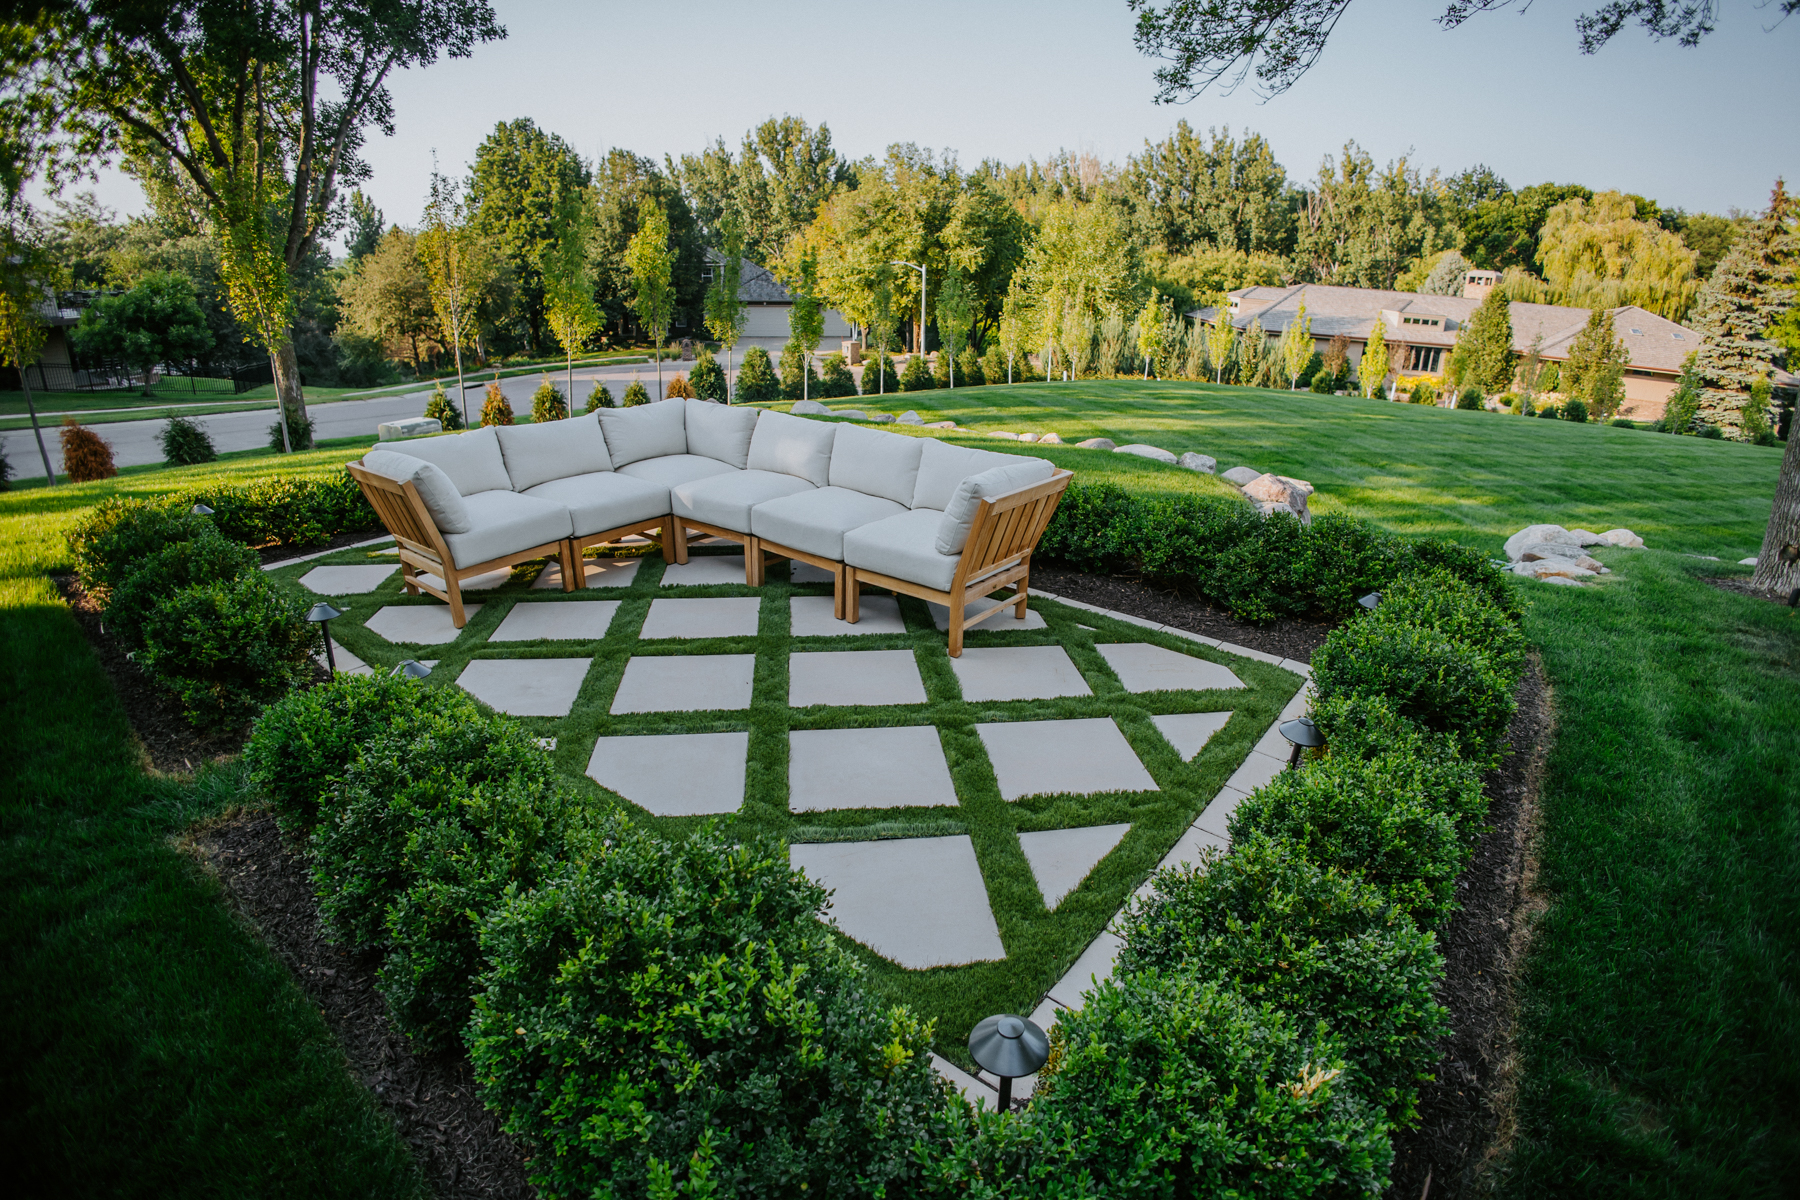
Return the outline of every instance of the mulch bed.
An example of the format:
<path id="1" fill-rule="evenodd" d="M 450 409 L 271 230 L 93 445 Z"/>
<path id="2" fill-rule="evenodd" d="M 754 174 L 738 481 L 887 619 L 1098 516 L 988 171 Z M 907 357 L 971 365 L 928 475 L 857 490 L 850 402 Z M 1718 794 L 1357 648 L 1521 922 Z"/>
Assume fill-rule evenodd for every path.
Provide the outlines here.
<path id="1" fill-rule="evenodd" d="M 378 955 L 351 953 L 325 939 L 303 852 L 283 837 L 272 814 L 262 811 L 238 814 L 198 831 L 190 840 L 195 851 L 220 880 L 236 909 L 266 940 L 325 1019 L 349 1061 L 350 1069 L 394 1120 L 399 1133 L 412 1150 L 434 1195 L 455 1200 L 506 1200 L 533 1197 L 520 1150 L 480 1102 L 468 1060 L 460 1053 L 422 1054 L 392 1024 L 375 983 Z"/>

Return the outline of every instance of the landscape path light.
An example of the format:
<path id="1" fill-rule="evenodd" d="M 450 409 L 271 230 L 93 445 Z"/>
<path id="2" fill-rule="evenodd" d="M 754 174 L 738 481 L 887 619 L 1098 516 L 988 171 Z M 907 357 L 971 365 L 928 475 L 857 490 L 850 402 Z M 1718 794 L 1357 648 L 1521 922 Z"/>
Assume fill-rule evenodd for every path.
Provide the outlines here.
<path id="1" fill-rule="evenodd" d="M 1010 1014 L 989 1016 L 977 1024 L 971 1032 L 968 1043 L 970 1056 L 981 1069 L 991 1072 L 1000 1078 L 998 1111 L 1007 1112 L 1011 1105 L 1011 1085 L 1014 1078 L 1032 1075 L 1042 1068 L 1048 1058 L 1049 1048 L 1046 1033 L 1031 1020 Z"/>
<path id="2" fill-rule="evenodd" d="M 390 673 L 390 677 L 403 677 L 414 680 L 422 680 L 431 674 L 431 667 L 415 659 L 407 659 L 399 663 Z"/>
<path id="3" fill-rule="evenodd" d="M 203 503 L 197 503 L 192 506 L 191 512 L 195 515 L 204 516 L 209 516 L 214 514 L 215 510 Z"/>
<path id="4" fill-rule="evenodd" d="M 321 600 L 309 610 L 306 617 L 307 621 L 319 624 L 324 638 L 328 669 L 334 677 L 336 673 L 335 660 L 331 638 L 329 632 L 329 621 L 343 614 L 327 602 Z"/>
<path id="5" fill-rule="evenodd" d="M 1374 610 L 1380 602 L 1381 596 L 1380 591 L 1375 591 L 1361 597 L 1357 601 L 1358 604 L 1368 610 Z"/>
<path id="6" fill-rule="evenodd" d="M 1292 744 L 1293 748 L 1287 768 L 1292 769 L 1298 765 L 1303 749 L 1315 749 L 1325 745 L 1325 738 L 1310 717 L 1300 717 L 1282 723 L 1278 731 Z"/>

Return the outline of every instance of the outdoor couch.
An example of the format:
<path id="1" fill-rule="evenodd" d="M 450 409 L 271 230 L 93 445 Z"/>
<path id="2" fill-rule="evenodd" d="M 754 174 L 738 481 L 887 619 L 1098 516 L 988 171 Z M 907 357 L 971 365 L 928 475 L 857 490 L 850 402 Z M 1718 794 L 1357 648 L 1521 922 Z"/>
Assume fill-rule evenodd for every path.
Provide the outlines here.
<path id="1" fill-rule="evenodd" d="M 1023 617 L 1032 552 L 1072 475 L 1043 459 L 956 447 L 931 439 L 698 400 L 669 400 L 539 424 L 487 427 L 466 433 L 390 443 L 348 466 L 398 545 L 405 589 L 445 599 L 458 629 L 466 623 L 461 584 L 474 576 L 535 558 L 558 557 L 565 592 L 576 589 L 583 550 L 636 534 L 659 539 L 667 562 L 686 563 L 690 530 L 744 544 L 746 585 L 761 586 L 769 559 L 786 558 L 812 564 L 833 575 L 836 616 L 855 623 L 861 584 L 914 595 L 947 607 L 951 655 L 960 656 L 965 628 L 1011 605 Z M 971 616 L 969 603 L 1010 585 L 1017 591 L 1003 603 Z"/>

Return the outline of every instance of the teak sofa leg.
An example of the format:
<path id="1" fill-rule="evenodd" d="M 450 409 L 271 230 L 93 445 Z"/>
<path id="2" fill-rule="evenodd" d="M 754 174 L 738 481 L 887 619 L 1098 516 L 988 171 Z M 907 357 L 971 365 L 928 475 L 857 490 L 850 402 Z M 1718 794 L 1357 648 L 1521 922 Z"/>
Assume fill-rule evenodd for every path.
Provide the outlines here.
<path id="1" fill-rule="evenodd" d="M 834 603 L 834 619 L 845 620 L 846 594 L 846 578 L 849 568 L 839 563 L 833 571 Z"/>
<path id="2" fill-rule="evenodd" d="M 951 595 L 951 602 L 948 607 L 948 655 L 952 658 L 960 658 L 963 651 L 965 617 L 967 604 L 965 594 L 959 589 Z"/>
<path id="3" fill-rule="evenodd" d="M 747 535 L 744 544 L 746 587 L 761 587 L 765 581 L 766 566 L 761 548 L 760 538 Z"/>
<path id="4" fill-rule="evenodd" d="M 687 527 L 683 523 L 671 517 L 662 527 L 664 557 L 667 563 L 678 565 L 688 563 Z"/>
<path id="5" fill-rule="evenodd" d="M 574 550 L 573 541 L 565 540 L 559 544 L 559 554 L 563 579 L 562 589 L 565 593 L 572 592 L 578 587 L 585 584 L 585 573 L 581 568 L 582 560 L 580 554 Z"/>
<path id="6" fill-rule="evenodd" d="M 847 623 L 854 624 L 859 622 L 860 618 L 859 592 L 860 588 L 855 569 L 846 566 L 841 577 L 844 581 L 843 602 L 843 618 Z"/>
<path id="7" fill-rule="evenodd" d="M 453 626 L 458 629 L 464 628 L 467 618 L 464 607 L 459 580 L 457 579 L 454 568 L 445 568 L 445 589 L 451 611 Z"/>

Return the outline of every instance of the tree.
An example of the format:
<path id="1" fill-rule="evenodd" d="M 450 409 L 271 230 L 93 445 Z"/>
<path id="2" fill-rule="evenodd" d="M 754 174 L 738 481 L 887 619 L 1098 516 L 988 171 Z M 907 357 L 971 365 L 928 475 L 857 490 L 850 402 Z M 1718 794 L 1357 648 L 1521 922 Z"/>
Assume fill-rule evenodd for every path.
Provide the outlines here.
<path id="1" fill-rule="evenodd" d="M 1027 304 L 1021 280 L 1015 277 L 1008 290 L 1004 303 L 999 328 L 999 343 L 1007 362 L 1007 383 L 1012 384 L 1015 359 L 1026 351 L 1029 315 L 1026 311 Z"/>
<path id="2" fill-rule="evenodd" d="M 1385 322 L 1377 318 L 1368 337 L 1358 367 L 1358 373 L 1363 396 L 1376 398 L 1385 396 L 1385 382 L 1389 367 L 1388 352 L 1385 340 Z"/>
<path id="3" fill-rule="evenodd" d="M 1140 53 L 1164 60 L 1154 73 L 1159 104 L 1189 101 L 1218 82 L 1227 95 L 1253 74 L 1265 96 L 1284 93 L 1317 62 L 1350 0 L 1162 0 L 1126 0 L 1130 9 L 1139 15 L 1133 41 Z M 1576 20 L 1581 52 L 1593 55 L 1631 20 L 1641 24 L 1654 39 L 1674 39 L 1691 48 L 1714 30 L 1717 8 L 1711 4 L 1673 4 L 1666 0 L 1611 0 Z M 1438 23 L 1454 29 L 1475 13 L 1506 7 L 1511 0 L 1449 0 Z M 1776 7 L 1784 16 L 1800 11 L 1800 0 L 1778 0 Z"/>
<path id="4" fill-rule="evenodd" d="M 150 393 L 154 368 L 165 363 L 183 362 L 212 348 L 213 338 L 188 280 L 176 274 L 151 274 L 123 294 L 98 297 L 83 314 L 81 323 L 74 331 L 76 346 L 85 352 L 117 358 L 141 372 L 146 395 Z"/>
<path id="5" fill-rule="evenodd" d="M 1210 304 L 1216 316 L 1207 339 L 1208 355 L 1214 371 L 1216 384 L 1222 384 L 1224 372 L 1232 365 L 1235 346 L 1238 332 L 1231 316 L 1228 297 L 1221 292 L 1212 297 Z"/>
<path id="6" fill-rule="evenodd" d="M 547 321 L 566 353 L 566 394 L 573 396 L 572 358 L 600 328 L 601 320 L 593 299 L 592 278 L 587 256 L 591 227 L 591 211 L 586 197 L 578 193 L 565 196 L 559 214 L 557 239 L 545 253 L 543 263 Z M 660 389 L 660 336 L 658 337 L 658 372 Z"/>
<path id="7" fill-rule="evenodd" d="M 1615 332 L 1613 315 L 1609 310 L 1595 309 L 1570 347 L 1569 355 L 1560 373 L 1561 390 L 1570 398 L 1582 400 L 1603 419 L 1610 417 L 1622 401 L 1624 371 L 1630 360 L 1629 350 Z"/>
<path id="8" fill-rule="evenodd" d="M 475 228 L 460 188 L 437 171 L 434 163 L 424 226 L 416 240 L 415 249 L 425 271 L 430 298 L 440 329 L 450 344 L 457 373 L 460 416 L 465 427 L 468 423 L 467 396 L 462 357 L 462 347 L 472 343 L 478 330 L 478 302 L 497 269 L 492 255 Z"/>
<path id="9" fill-rule="evenodd" d="M 1302 297 L 1296 317 L 1284 331 L 1280 341 L 1280 363 L 1290 379 L 1290 388 L 1297 389 L 1299 376 L 1304 372 L 1314 353 L 1314 345 L 1311 333 L 1311 323 Z"/>
<path id="10" fill-rule="evenodd" d="M 544 258 L 557 241 L 559 216 L 570 196 L 579 196 L 590 184 L 589 170 L 565 139 L 542 130 L 528 117 L 499 123 L 478 148 L 467 190 L 477 231 L 506 265 L 515 285 L 510 319 L 523 329 L 525 344 L 534 352 L 541 352 L 547 307 L 543 272 Z"/>
<path id="11" fill-rule="evenodd" d="M 1487 394 L 1501 393 L 1510 389 L 1516 371 L 1509 300 L 1501 289 L 1496 288 L 1487 295 L 1459 336 L 1456 351 L 1462 373 L 1462 381 L 1477 387 Z"/>
<path id="12" fill-rule="evenodd" d="M 1588 201 L 1575 197 L 1556 205 L 1549 212 L 1539 235 L 1538 260 L 1558 302 L 1575 307 L 1612 308 L 1632 303 L 1676 321 L 1683 319 L 1700 284 L 1694 273 L 1697 255 L 1678 235 L 1639 218 L 1636 200 L 1616 192 L 1601 192 Z"/>
<path id="13" fill-rule="evenodd" d="M 812 360 L 824 331 L 824 312 L 817 296 L 817 262 L 813 255 L 806 253 L 801 256 L 799 273 L 789 287 L 792 303 L 789 311 L 790 343 L 801 359 L 801 399 L 810 399 L 810 381 L 813 377 Z"/>
<path id="14" fill-rule="evenodd" d="M 1729 438 L 1747 439 L 1741 413 L 1755 381 L 1786 362 L 1785 347 L 1769 334 L 1794 303 L 1795 257 L 1800 247 L 1793 226 L 1793 205 L 1782 180 L 1777 180 L 1766 213 L 1743 232 L 1700 293 L 1691 323 L 1702 338 L 1695 365 L 1702 385 L 1699 414 L 1706 423 L 1720 428 Z"/>
<path id="15" fill-rule="evenodd" d="M 755 261 L 772 264 L 795 237 L 812 223 L 822 205 L 854 181 L 854 170 L 832 147 L 830 129 L 823 123 L 814 130 L 801 117 L 771 118 L 743 136 L 739 154 L 735 159 L 721 138 L 699 155 L 683 155 L 678 165 L 670 163 L 670 174 L 678 177 L 705 239 L 714 245 L 721 243 L 728 214 L 747 232 L 745 253 Z"/>
<path id="16" fill-rule="evenodd" d="M 352 191 L 348 206 L 348 231 L 346 235 L 346 259 L 353 265 L 375 249 L 386 229 L 383 213 L 359 188 Z M 434 184 L 436 179 L 436 172 L 434 167 Z"/>
<path id="17" fill-rule="evenodd" d="M 743 233 L 734 217 L 727 217 L 719 260 L 715 267 L 713 284 L 706 294 L 706 320 L 708 328 L 727 350 L 726 376 L 728 385 L 732 371 L 732 352 L 742 332 L 746 318 L 745 305 L 740 295 L 743 247 Z"/>
<path id="18" fill-rule="evenodd" d="M 6 210 L 7 223 L 0 231 L 0 363 L 17 368 L 48 485 L 54 487 L 57 478 L 49 459 L 25 368 L 39 358 L 47 332 L 42 309 L 52 301 L 59 274 L 48 251 L 25 224 L 22 212 L 11 203 Z"/>
<path id="19" fill-rule="evenodd" d="M 955 357 L 965 347 L 973 321 L 969 295 L 964 283 L 961 270 L 952 263 L 941 284 L 936 314 L 941 341 L 940 353 L 948 356 L 948 377 L 950 389 L 955 387 Z"/>
<path id="20" fill-rule="evenodd" d="M 340 212 L 339 186 L 368 175 L 358 152 L 371 127 L 393 134 L 393 106 L 387 83 L 394 72 L 470 53 L 475 43 L 505 36 L 486 0 L 316 0 L 149 9 L 123 0 L 70 0 L 43 8 L 31 34 L 7 40 L 6 93 L 18 95 L 44 128 L 34 131 L 53 151 L 52 177 L 117 154 L 160 202 L 185 206 L 213 232 L 232 310 L 246 333 L 270 355 L 284 431 L 306 421 L 296 348 L 294 280 L 334 229 Z"/>
<path id="21" fill-rule="evenodd" d="M 736 385 L 736 399 L 741 402 L 761 403 L 778 399 L 780 384 L 767 351 L 760 346 L 752 345 L 746 352 Z"/>
<path id="22" fill-rule="evenodd" d="M 638 231 L 632 236 L 626 255 L 633 286 L 632 306 L 641 321 L 650 332 L 656 349 L 658 392 L 662 390 L 661 349 L 673 308 L 672 263 L 669 245 L 669 224 L 666 209 L 647 195 L 639 204 Z"/>
<path id="23" fill-rule="evenodd" d="M 378 246 L 340 283 L 339 294 L 343 321 L 356 333 L 383 342 L 391 356 L 399 359 L 403 345 L 409 349 L 416 376 L 424 374 L 420 338 L 430 341 L 438 322 L 427 267 L 421 262 L 416 236 L 396 226 L 390 229 Z"/>
<path id="24" fill-rule="evenodd" d="M 1313 186 L 1305 194 L 1294 252 L 1299 277 L 1310 282 L 1380 289 L 1391 288 L 1411 262 L 1454 245 L 1460 240 L 1454 210 L 1445 198 L 1436 171 L 1423 175 L 1403 157 L 1378 170 L 1370 154 L 1352 141 L 1345 144 L 1340 158 L 1325 155 Z"/>
<path id="25" fill-rule="evenodd" d="M 1292 251 L 1295 232 L 1294 198 L 1285 173 L 1265 139 L 1250 132 L 1235 141 L 1229 128 L 1208 130 L 1204 140 L 1183 119 L 1161 143 L 1146 142 L 1143 151 L 1128 160 L 1118 184 L 1132 212 L 1132 223 L 1147 243 L 1169 257 L 1208 249 L 1278 256 Z"/>
<path id="26" fill-rule="evenodd" d="M 1153 287 L 1145 306 L 1138 316 L 1136 326 L 1138 351 L 1144 361 L 1144 378 L 1148 379 L 1152 361 L 1161 354 L 1167 337 L 1168 328 L 1162 301 Z"/>
<path id="27" fill-rule="evenodd" d="M 698 328 L 702 325 L 707 249 L 690 207 L 675 183 L 650 159 L 615 147 L 597 164 L 593 189 L 594 229 L 589 256 L 595 279 L 595 299 L 606 324 L 616 329 L 621 341 L 630 338 L 630 325 L 644 326 L 633 305 L 636 289 L 630 263 L 631 242 L 639 230 L 644 201 L 650 200 L 667 219 L 670 272 L 670 314 L 665 329 Z"/>

